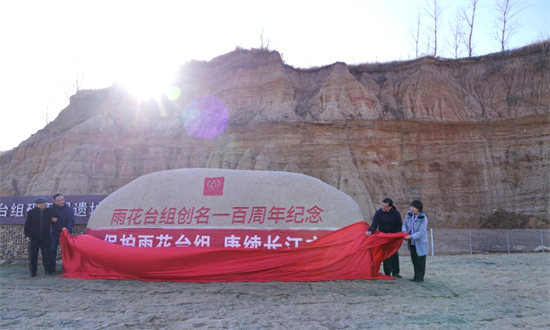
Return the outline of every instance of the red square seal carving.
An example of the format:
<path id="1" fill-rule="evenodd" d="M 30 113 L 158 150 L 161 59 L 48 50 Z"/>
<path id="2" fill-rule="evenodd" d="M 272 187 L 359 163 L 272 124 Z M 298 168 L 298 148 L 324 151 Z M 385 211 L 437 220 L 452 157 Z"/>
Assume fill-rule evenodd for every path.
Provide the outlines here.
<path id="1" fill-rule="evenodd" d="M 204 182 L 204 186 L 203 195 L 206 196 L 222 196 L 223 194 L 224 182 L 224 177 L 215 177 L 211 178 L 205 178 Z"/>

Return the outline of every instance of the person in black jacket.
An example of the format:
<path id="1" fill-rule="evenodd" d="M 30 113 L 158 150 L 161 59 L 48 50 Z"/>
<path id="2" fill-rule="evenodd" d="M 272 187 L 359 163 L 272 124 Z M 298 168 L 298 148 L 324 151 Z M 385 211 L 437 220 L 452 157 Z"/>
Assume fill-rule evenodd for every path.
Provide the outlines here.
<path id="1" fill-rule="evenodd" d="M 56 261 L 60 235 L 62 228 L 67 228 L 72 235 L 72 230 L 75 220 L 74 210 L 69 206 L 65 203 L 65 199 L 63 195 L 59 194 L 55 194 L 53 197 L 53 204 L 50 208 L 54 211 L 57 222 L 54 222 L 52 226 L 50 248 L 50 271 L 55 273 L 56 269 Z"/>
<path id="2" fill-rule="evenodd" d="M 394 205 L 392 200 L 389 198 L 384 198 L 381 204 L 381 208 L 376 211 L 373 217 L 372 224 L 369 229 L 365 234 L 369 236 L 377 230 L 384 233 L 397 233 L 401 232 L 402 226 L 402 219 L 401 215 Z M 400 272 L 398 251 L 387 259 L 383 261 L 383 267 L 385 275 L 392 276 L 398 278 L 403 277 L 398 273 Z"/>
<path id="3" fill-rule="evenodd" d="M 52 225 L 57 219 L 53 210 L 46 207 L 47 198 L 43 197 L 39 197 L 34 200 L 36 206 L 28 212 L 24 226 L 24 234 L 25 238 L 29 244 L 30 266 L 30 276 L 33 277 L 37 275 L 37 265 L 38 253 L 40 249 L 42 255 L 42 259 L 46 275 L 52 275 L 52 272 L 50 264 L 50 236 Z"/>

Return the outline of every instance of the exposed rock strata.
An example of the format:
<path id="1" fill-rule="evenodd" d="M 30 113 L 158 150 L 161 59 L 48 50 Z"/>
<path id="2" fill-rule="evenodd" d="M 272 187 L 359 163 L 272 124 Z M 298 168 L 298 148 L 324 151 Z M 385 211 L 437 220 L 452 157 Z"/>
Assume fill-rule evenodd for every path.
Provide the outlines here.
<path id="1" fill-rule="evenodd" d="M 69 195 L 110 193 L 139 176 L 159 170 L 197 167 L 298 172 L 316 177 L 347 193 L 358 202 L 368 223 L 382 198 L 392 196 L 401 212 L 407 211 L 410 200 L 417 198 L 424 200 L 431 227 L 461 228 L 500 227 L 547 228 L 550 220 L 550 56 L 546 45 L 534 45 L 512 53 L 459 60 L 419 59 L 414 61 L 354 66 L 339 63 L 316 69 L 297 69 L 285 65 L 277 52 L 238 50 L 206 62 L 191 62 L 181 67 L 177 84 L 182 94 L 173 102 L 168 100 L 139 102 L 117 85 L 102 90 L 82 91 L 72 97 L 70 105 L 54 121 L 16 148 L 0 155 L 0 196 L 50 194 L 59 191 Z M 214 95 L 227 104 L 230 124 L 223 134 L 211 140 L 201 140 L 188 135 L 181 119 L 183 111 L 194 98 L 203 95 Z"/>

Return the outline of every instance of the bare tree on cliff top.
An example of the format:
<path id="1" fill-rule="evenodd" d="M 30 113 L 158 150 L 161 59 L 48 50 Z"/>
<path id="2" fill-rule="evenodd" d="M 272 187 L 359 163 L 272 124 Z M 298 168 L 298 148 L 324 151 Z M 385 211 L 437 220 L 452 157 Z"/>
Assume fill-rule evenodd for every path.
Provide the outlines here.
<path id="1" fill-rule="evenodd" d="M 417 17 L 416 26 L 413 26 L 410 30 L 411 35 L 413 39 L 413 42 L 415 50 L 415 58 L 418 58 L 420 54 L 420 48 L 421 26 L 421 14 L 419 9 L 417 12 Z"/>
<path id="2" fill-rule="evenodd" d="M 426 6 L 426 11 L 428 15 L 433 21 L 433 26 L 432 24 L 431 29 L 433 40 L 433 56 L 437 56 L 438 44 L 438 40 L 437 38 L 439 29 L 441 25 L 442 14 L 445 9 L 441 6 L 441 2 L 437 0 L 426 0 L 427 8 Z"/>
<path id="3" fill-rule="evenodd" d="M 458 58 L 461 51 L 461 47 L 464 34 L 463 27 L 463 22 L 459 13 L 457 13 L 454 20 L 449 21 L 449 26 L 451 33 L 451 39 L 448 40 L 449 45 L 451 48 L 454 58 Z"/>
<path id="4" fill-rule="evenodd" d="M 501 51 L 504 51 L 508 44 L 509 40 L 517 31 L 521 26 L 517 20 L 514 20 L 515 16 L 525 9 L 527 7 L 521 7 L 518 0 L 497 0 L 495 7 L 497 11 L 497 20 L 495 24 L 495 37 L 499 42 L 501 47 Z"/>
<path id="5" fill-rule="evenodd" d="M 477 8 L 479 0 L 471 0 L 469 8 L 462 8 L 461 13 L 461 18 L 468 24 L 467 38 L 465 41 L 466 48 L 468 53 L 468 56 L 471 57 L 473 53 L 473 49 L 475 45 L 473 42 L 473 38 L 474 22 Z"/>
<path id="6" fill-rule="evenodd" d="M 269 50 L 269 42 L 270 40 L 268 36 L 264 44 L 264 30 L 263 26 L 260 32 L 259 31 L 260 37 L 260 49 L 263 50 Z"/>
<path id="7" fill-rule="evenodd" d="M 84 75 L 80 73 L 79 69 L 79 65 L 77 61 L 76 66 L 76 76 L 74 82 L 69 86 L 64 88 L 64 93 L 67 98 L 69 98 L 73 95 L 77 93 L 82 89 L 82 85 L 84 77 Z"/>

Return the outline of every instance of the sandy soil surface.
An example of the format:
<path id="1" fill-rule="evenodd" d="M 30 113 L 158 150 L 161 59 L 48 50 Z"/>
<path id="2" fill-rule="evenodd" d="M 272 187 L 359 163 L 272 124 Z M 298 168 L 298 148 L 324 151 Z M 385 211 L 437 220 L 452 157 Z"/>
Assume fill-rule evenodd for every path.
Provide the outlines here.
<path id="1" fill-rule="evenodd" d="M 461 255 L 428 257 L 426 281 L 420 284 L 409 281 L 412 276 L 412 265 L 408 256 L 401 256 L 402 278 L 392 281 L 356 281 L 236 283 L 184 283 L 67 279 L 57 276 L 45 276 L 41 268 L 37 277 L 29 279 L 27 265 L 22 262 L 3 263 L 0 267 L 0 328 L 82 328 L 111 329 L 115 328 L 172 329 L 207 328 L 249 329 L 339 329 L 343 328 L 426 329 L 550 329 L 550 253 L 523 254 Z"/>

